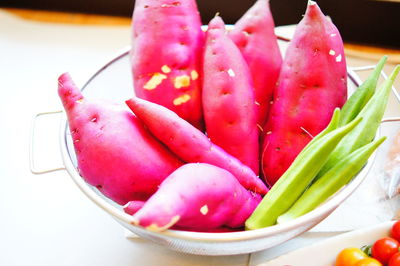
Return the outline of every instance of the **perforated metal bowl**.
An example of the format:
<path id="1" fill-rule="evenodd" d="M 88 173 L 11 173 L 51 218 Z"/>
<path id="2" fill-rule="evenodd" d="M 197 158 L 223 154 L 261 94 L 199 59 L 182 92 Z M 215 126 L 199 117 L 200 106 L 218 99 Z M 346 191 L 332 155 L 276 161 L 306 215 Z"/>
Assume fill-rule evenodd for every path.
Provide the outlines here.
<path id="1" fill-rule="evenodd" d="M 365 178 L 373 163 L 374 154 L 363 169 L 352 181 L 323 204 L 314 210 L 301 217 L 289 222 L 272 226 L 258 230 L 222 233 L 207 233 L 171 230 L 159 233 L 149 231 L 141 227 L 132 224 L 132 217 L 124 212 L 121 207 L 102 195 L 96 188 L 86 183 L 79 175 L 72 141 L 69 131 L 65 113 L 62 119 L 60 134 L 61 151 L 66 170 L 81 190 L 95 203 L 114 218 L 123 226 L 142 238 L 150 240 L 175 250 L 187 253 L 205 255 L 228 255 L 249 253 L 269 248 L 278 245 L 307 231 L 324 219 L 340 205 L 347 197 L 351 195 Z M 133 90 L 128 56 L 129 46 L 98 70 L 86 83 L 83 87 L 83 94 L 88 97 L 103 98 L 123 102 L 133 96 Z M 349 94 L 357 87 L 360 80 L 351 68 L 348 73 Z"/>

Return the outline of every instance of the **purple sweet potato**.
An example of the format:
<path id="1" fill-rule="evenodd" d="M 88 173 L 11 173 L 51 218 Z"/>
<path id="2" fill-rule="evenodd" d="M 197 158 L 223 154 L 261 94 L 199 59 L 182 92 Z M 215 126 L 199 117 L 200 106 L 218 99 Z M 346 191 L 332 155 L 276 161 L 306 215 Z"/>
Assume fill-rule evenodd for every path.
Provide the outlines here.
<path id="1" fill-rule="evenodd" d="M 334 109 L 343 105 L 347 97 L 347 80 L 345 56 L 341 37 L 339 32 L 332 22 L 325 16 L 315 2 L 309 1 L 308 7 L 305 16 L 298 25 L 293 38 L 287 50 L 278 82 L 274 95 L 274 102 L 271 108 L 269 118 L 264 130 L 264 139 L 262 149 L 262 170 L 267 182 L 271 185 L 275 183 L 291 164 L 298 154 L 306 145 L 309 141 L 327 126 L 332 116 Z"/>
<path id="2" fill-rule="evenodd" d="M 146 130 L 140 120 L 136 117 L 123 105 L 100 101 L 89 100 L 84 97 L 73 82 L 68 73 L 60 75 L 58 92 L 67 114 L 70 129 L 77 158 L 79 173 L 86 182 L 96 187 L 106 196 L 120 204 L 125 204 L 132 200 L 146 200 L 157 190 L 159 185 L 165 178 L 183 163 L 171 153 Z"/>
<path id="3" fill-rule="evenodd" d="M 203 66 L 203 108 L 207 134 L 211 141 L 222 148 L 248 166 L 257 174 L 259 173 L 258 150 L 258 130 L 257 126 L 258 110 L 255 100 L 253 83 L 248 66 L 239 49 L 227 35 L 225 31 L 225 25 L 222 19 L 217 15 L 209 24 L 206 36 L 206 41 Z"/>
<path id="4" fill-rule="evenodd" d="M 172 110 L 198 128 L 203 128 L 201 101 L 201 60 L 204 43 L 204 33 L 201 29 L 201 21 L 195 0 L 176 1 L 168 0 L 136 0 L 133 14 L 131 62 L 135 93 L 139 97 L 162 105 Z"/>
<path id="5" fill-rule="evenodd" d="M 273 92 L 278 78 L 282 63 L 282 57 L 274 30 L 275 24 L 269 6 L 269 0 L 258 0 L 236 23 L 233 30 L 229 31 L 229 37 L 234 41 L 241 51 L 250 69 L 254 84 L 256 102 L 260 105 L 258 123 L 262 127 L 265 123 L 273 96 Z"/>
<path id="6" fill-rule="evenodd" d="M 194 164 L 187 164 L 179 168 L 166 178 L 158 190 L 133 216 L 134 223 L 153 231 L 162 231 L 175 226 L 188 229 L 197 230 L 208 230 L 222 227 L 223 226 L 234 228 L 242 227 L 245 221 L 251 214 L 261 200 L 261 196 L 246 190 L 231 173 L 221 168 L 212 165 L 200 163 Z"/>
<path id="7" fill-rule="evenodd" d="M 256 174 L 248 167 L 216 145 L 211 142 L 208 137 L 172 111 L 160 105 L 141 99 L 135 97 L 126 102 L 134 113 L 143 123 L 155 137 L 163 143 L 175 154 L 184 161 L 194 163 L 198 162 L 211 164 L 222 168 L 232 173 L 245 188 L 264 195 L 268 190 L 266 186 Z"/>

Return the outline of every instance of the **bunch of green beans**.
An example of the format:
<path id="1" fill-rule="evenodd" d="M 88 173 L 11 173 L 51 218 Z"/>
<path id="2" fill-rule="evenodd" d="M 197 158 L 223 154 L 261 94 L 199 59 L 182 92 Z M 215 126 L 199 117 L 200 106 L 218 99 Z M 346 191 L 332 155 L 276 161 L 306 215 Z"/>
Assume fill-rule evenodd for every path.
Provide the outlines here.
<path id="1" fill-rule="evenodd" d="M 398 74 L 400 66 L 397 66 L 385 82 L 381 86 L 366 104 L 362 110 L 358 113 L 356 117 L 361 117 L 363 120 L 355 129 L 344 138 L 330 155 L 328 160 L 318 175 L 320 177 L 341 160 L 345 156 L 373 140 L 376 134 L 376 132 L 380 124 L 385 112 L 389 96 L 395 79 Z"/>
<path id="2" fill-rule="evenodd" d="M 383 56 L 378 63 L 371 74 L 357 89 L 350 97 L 343 106 L 341 110 L 341 118 L 338 126 L 342 126 L 348 123 L 355 118 L 370 99 L 374 95 L 377 84 L 382 70 L 387 60 L 387 56 Z"/>
<path id="3" fill-rule="evenodd" d="M 280 215 L 293 205 L 307 187 L 312 181 L 327 160 L 326 154 L 331 153 L 344 136 L 352 130 L 362 119 L 356 119 L 343 127 L 337 128 L 330 132 L 326 132 L 324 136 L 313 139 L 309 144 L 296 158 L 290 167 L 274 185 L 271 189 L 265 196 L 253 213 L 245 223 L 246 229 L 257 229 L 275 224 L 278 217 Z"/>
<path id="4" fill-rule="evenodd" d="M 349 99 L 352 99 L 342 111 L 335 110 L 330 123 L 327 128 L 314 138 L 303 150 L 288 169 L 266 195 L 253 213 L 246 222 L 246 229 L 251 230 L 265 227 L 291 220 L 312 210 L 350 181 L 362 168 L 370 156 L 386 138 L 383 137 L 373 141 L 385 110 L 392 85 L 400 70 L 400 66 L 396 67 L 388 78 L 375 93 L 375 88 L 381 71 L 387 59 L 383 57 L 372 74 L 356 91 Z M 372 89 L 372 96 L 368 95 Z"/>

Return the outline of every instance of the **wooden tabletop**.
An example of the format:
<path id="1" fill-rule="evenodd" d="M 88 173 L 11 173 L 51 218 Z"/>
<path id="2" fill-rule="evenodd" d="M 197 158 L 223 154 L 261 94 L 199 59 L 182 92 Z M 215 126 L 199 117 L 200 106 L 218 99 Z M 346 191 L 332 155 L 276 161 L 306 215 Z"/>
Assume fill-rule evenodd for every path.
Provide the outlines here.
<path id="1" fill-rule="evenodd" d="M 129 26 L 131 22 L 131 18 L 125 17 L 111 16 L 90 14 L 76 13 L 58 12 L 54 11 L 34 10 L 27 9 L 5 8 L 6 11 L 25 19 L 37 21 L 57 23 L 92 25 L 118 25 L 122 26 L 124 25 Z M 346 55 L 353 57 L 367 60 L 375 63 L 382 55 L 386 54 L 389 58 L 388 62 L 394 64 L 400 64 L 400 49 L 392 49 L 388 48 L 364 45 L 345 43 Z"/>
<path id="2" fill-rule="evenodd" d="M 34 10 L 28 9 L 6 8 L 2 9 L 24 19 L 36 21 L 56 23 L 76 24 L 91 25 L 110 25 L 129 26 L 131 22 L 131 19 L 127 17 L 110 16 L 102 15 L 76 13 L 60 12 L 54 11 Z"/>

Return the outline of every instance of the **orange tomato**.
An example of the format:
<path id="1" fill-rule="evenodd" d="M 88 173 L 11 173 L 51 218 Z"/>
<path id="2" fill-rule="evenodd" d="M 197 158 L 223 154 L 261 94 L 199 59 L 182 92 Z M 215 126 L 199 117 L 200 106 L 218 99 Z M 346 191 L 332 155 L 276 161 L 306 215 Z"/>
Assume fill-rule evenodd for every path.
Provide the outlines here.
<path id="1" fill-rule="evenodd" d="M 354 265 L 355 266 L 382 266 L 382 264 L 377 260 L 371 257 L 368 257 L 357 261 Z"/>
<path id="2" fill-rule="evenodd" d="M 351 248 L 346 248 L 341 251 L 338 255 L 336 259 L 335 266 L 348 266 L 355 265 L 355 263 L 363 259 L 368 258 L 368 256 L 362 251 L 358 248 L 350 247 Z"/>

